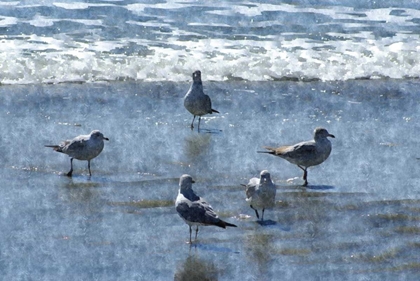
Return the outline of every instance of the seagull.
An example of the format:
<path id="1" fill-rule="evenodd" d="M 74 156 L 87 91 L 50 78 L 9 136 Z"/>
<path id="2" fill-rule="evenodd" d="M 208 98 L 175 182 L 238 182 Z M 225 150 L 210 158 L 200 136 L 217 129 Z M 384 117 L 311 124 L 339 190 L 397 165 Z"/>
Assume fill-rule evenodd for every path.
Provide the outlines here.
<path id="1" fill-rule="evenodd" d="M 311 140 L 298 143 L 294 145 L 286 146 L 282 146 L 277 148 L 267 147 L 263 147 L 269 151 L 257 151 L 260 153 L 266 153 L 281 157 L 282 158 L 297 166 L 304 171 L 303 178 L 304 182 L 303 186 L 308 186 L 307 175 L 307 168 L 309 167 L 318 165 L 324 162 L 329 156 L 331 152 L 332 148 L 331 143 L 327 137 L 335 138 L 335 136 L 331 134 L 324 128 L 317 127 L 314 132 L 314 140 Z"/>
<path id="2" fill-rule="evenodd" d="M 264 212 L 266 208 L 273 208 L 275 204 L 276 188 L 271 179 L 270 174 L 267 170 L 263 170 L 260 174 L 260 178 L 251 178 L 249 182 L 246 186 L 246 201 L 249 202 L 250 206 L 255 212 L 258 219 L 260 219 L 259 214 L 257 209 L 262 209 L 262 214 L 261 221 L 263 221 Z"/>
<path id="3" fill-rule="evenodd" d="M 186 94 L 184 98 L 184 107 L 194 116 L 191 125 L 191 129 L 194 128 L 193 124 L 196 116 L 199 116 L 198 127 L 198 131 L 200 127 L 201 116 L 214 113 L 219 113 L 219 111 L 212 109 L 210 97 L 203 92 L 203 87 L 201 77 L 201 72 L 198 70 L 192 74 L 193 82 L 190 88 Z"/>
<path id="4" fill-rule="evenodd" d="M 198 226 L 206 226 L 213 225 L 224 228 L 227 226 L 233 227 L 237 227 L 236 225 L 226 222 L 220 219 L 214 211 L 212 207 L 202 198 L 197 195 L 192 189 L 192 185 L 194 182 L 190 175 L 185 174 L 180 177 L 179 184 L 180 188 L 175 202 L 176 210 L 181 218 L 189 225 L 189 230 L 190 236 L 189 243 L 192 244 L 191 238 L 192 226 L 196 226 L 195 241 L 197 238 L 198 230 Z"/>
<path id="5" fill-rule="evenodd" d="M 104 147 L 104 140 L 110 141 L 99 131 L 95 130 L 88 135 L 82 135 L 78 136 L 71 140 L 67 140 L 58 145 L 45 145 L 45 147 L 50 147 L 59 152 L 66 154 L 70 156 L 71 167 L 70 171 L 66 174 L 68 177 L 72 177 L 73 167 L 73 159 L 82 160 L 87 160 L 88 162 L 89 175 L 91 176 L 90 161 L 96 157 L 100 154 Z"/>

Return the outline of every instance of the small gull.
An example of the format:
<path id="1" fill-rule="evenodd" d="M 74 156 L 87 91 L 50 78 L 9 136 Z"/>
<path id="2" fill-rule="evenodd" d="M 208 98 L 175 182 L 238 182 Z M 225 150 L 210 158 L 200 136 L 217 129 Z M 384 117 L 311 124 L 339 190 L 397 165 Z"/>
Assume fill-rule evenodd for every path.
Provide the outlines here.
<path id="1" fill-rule="evenodd" d="M 67 140 L 58 145 L 45 145 L 45 147 L 50 147 L 59 152 L 66 154 L 70 156 L 71 168 L 69 172 L 66 175 L 70 177 L 72 176 L 73 168 L 73 159 L 82 160 L 87 160 L 88 162 L 89 175 L 91 176 L 90 163 L 91 160 L 96 157 L 100 154 L 104 147 L 104 140 L 108 140 L 99 130 L 94 130 L 88 135 L 82 135 L 78 136 L 71 140 Z"/>
<path id="2" fill-rule="evenodd" d="M 273 208 L 275 204 L 276 188 L 271 179 L 270 174 L 267 170 L 263 170 L 260 174 L 260 178 L 251 178 L 249 182 L 246 186 L 246 201 L 249 202 L 250 206 L 255 212 L 258 219 L 260 218 L 259 214 L 257 209 L 262 209 L 262 214 L 261 221 L 265 220 L 264 219 L 264 212 L 266 208 Z"/>
<path id="3" fill-rule="evenodd" d="M 201 77 L 201 72 L 198 70 L 192 74 L 193 82 L 190 88 L 186 94 L 184 98 L 184 105 L 187 110 L 194 116 L 191 125 L 191 129 L 194 128 L 193 124 L 196 116 L 199 116 L 198 127 L 198 131 L 200 127 L 201 116 L 206 114 L 219 113 L 216 109 L 212 109 L 210 97 L 203 92 L 203 87 Z"/>
<path id="4" fill-rule="evenodd" d="M 197 195 L 192 189 L 192 185 L 194 182 L 190 175 L 185 174 L 180 177 L 179 184 L 180 188 L 175 202 L 176 210 L 181 218 L 189 225 L 190 238 L 189 243 L 192 244 L 191 240 L 192 226 L 196 226 L 195 241 L 197 238 L 198 230 L 198 226 L 203 226 L 214 225 L 219 227 L 226 228 L 225 226 L 236 227 L 236 225 L 226 222 L 220 219 L 214 211 L 212 207 L 202 198 Z"/>
<path id="5" fill-rule="evenodd" d="M 314 140 L 307 141 L 298 143 L 294 145 L 286 146 L 282 146 L 277 148 L 267 147 L 263 147 L 269 151 L 257 151 L 260 153 L 266 153 L 281 157 L 291 163 L 295 164 L 304 171 L 303 178 L 304 182 L 303 186 L 308 186 L 307 175 L 307 168 L 313 166 L 319 165 L 327 159 L 331 153 L 332 147 L 331 143 L 327 137 L 335 138 L 335 136 L 331 134 L 324 128 L 317 127 L 314 132 Z"/>

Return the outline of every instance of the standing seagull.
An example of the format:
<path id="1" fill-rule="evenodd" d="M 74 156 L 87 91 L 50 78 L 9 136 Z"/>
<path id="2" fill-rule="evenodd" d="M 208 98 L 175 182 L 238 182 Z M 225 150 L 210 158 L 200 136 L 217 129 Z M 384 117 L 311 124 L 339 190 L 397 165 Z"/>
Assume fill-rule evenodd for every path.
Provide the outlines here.
<path id="1" fill-rule="evenodd" d="M 335 138 L 335 136 L 331 134 L 324 128 L 317 127 L 314 132 L 314 140 L 307 141 L 298 143 L 294 145 L 286 146 L 282 146 L 277 148 L 267 147 L 263 147 L 269 151 L 257 151 L 260 153 L 268 153 L 273 155 L 278 156 L 296 165 L 304 171 L 303 178 L 304 182 L 303 186 L 308 186 L 307 175 L 307 168 L 313 166 L 319 165 L 327 159 L 331 153 L 332 147 L 331 143 L 327 137 Z"/>
<path id="2" fill-rule="evenodd" d="M 216 109 L 212 109 L 210 97 L 203 92 L 203 87 L 201 77 L 201 72 L 198 70 L 192 74 L 193 82 L 190 88 L 186 94 L 184 98 L 184 106 L 190 113 L 194 115 L 193 120 L 191 124 L 191 129 L 194 129 L 193 123 L 196 116 L 199 116 L 198 127 L 198 131 L 200 127 L 201 116 L 206 114 L 219 113 Z"/>
<path id="3" fill-rule="evenodd" d="M 249 182 L 246 186 L 246 201 L 250 203 L 250 207 L 254 210 L 258 219 L 260 218 L 257 209 L 262 209 L 262 214 L 261 221 L 263 221 L 264 212 L 266 208 L 274 208 L 275 202 L 276 188 L 271 179 L 270 174 L 267 170 L 263 170 L 260 174 L 260 178 L 251 178 Z"/>
<path id="4" fill-rule="evenodd" d="M 175 203 L 176 209 L 179 215 L 189 226 L 190 238 L 189 243 L 192 244 L 191 240 L 192 226 L 196 225 L 196 230 L 195 241 L 197 238 L 198 230 L 198 226 L 203 226 L 214 225 L 219 227 L 226 228 L 226 226 L 236 227 L 236 225 L 226 222 L 220 219 L 214 211 L 212 207 L 202 198 L 196 195 L 192 188 L 192 184 L 195 183 L 190 175 L 185 174 L 180 177 L 179 187 L 180 187 Z"/>
<path id="5" fill-rule="evenodd" d="M 96 157 L 100 154 L 104 147 L 104 140 L 108 140 L 99 130 L 94 130 L 88 135 L 82 135 L 78 136 L 71 140 L 67 140 L 58 145 L 45 145 L 45 147 L 52 147 L 55 151 L 60 152 L 66 154 L 70 156 L 71 167 L 70 171 L 66 174 L 68 177 L 72 177 L 73 167 L 73 159 L 82 160 L 87 160 L 88 162 L 89 175 L 91 176 L 90 163 L 91 160 Z"/>

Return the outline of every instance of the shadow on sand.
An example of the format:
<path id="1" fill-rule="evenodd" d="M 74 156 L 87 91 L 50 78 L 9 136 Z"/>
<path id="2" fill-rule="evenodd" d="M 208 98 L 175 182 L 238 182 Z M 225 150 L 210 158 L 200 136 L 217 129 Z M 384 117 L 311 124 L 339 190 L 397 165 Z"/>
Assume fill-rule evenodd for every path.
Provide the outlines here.
<path id="1" fill-rule="evenodd" d="M 233 253 L 238 253 L 240 252 L 224 247 L 217 246 L 210 244 L 205 244 L 197 242 L 193 242 L 195 243 L 190 244 L 190 247 L 206 251 L 216 252 Z"/>
<path id="2" fill-rule="evenodd" d="M 262 220 L 257 220 L 256 223 L 264 227 L 272 227 L 277 228 L 283 231 L 289 231 L 292 229 L 288 226 L 280 224 L 275 221 L 271 220 L 267 220 L 261 221 Z"/>
<path id="3" fill-rule="evenodd" d="M 198 130 L 198 133 L 216 134 L 221 134 L 222 132 L 222 130 L 216 129 L 206 129 L 200 128 L 200 130 Z"/>
<path id="4" fill-rule="evenodd" d="M 330 190 L 335 188 L 334 186 L 322 185 L 310 185 L 306 187 L 306 189 L 315 190 Z"/>

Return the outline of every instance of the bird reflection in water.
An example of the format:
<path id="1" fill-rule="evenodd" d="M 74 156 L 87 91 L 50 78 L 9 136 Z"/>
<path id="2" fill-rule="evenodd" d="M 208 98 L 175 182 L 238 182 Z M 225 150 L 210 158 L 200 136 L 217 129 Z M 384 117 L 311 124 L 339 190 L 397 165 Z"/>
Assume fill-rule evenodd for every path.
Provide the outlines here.
<path id="1" fill-rule="evenodd" d="M 215 265 L 210 261 L 205 260 L 200 258 L 196 255 L 189 254 L 187 258 L 183 264 L 175 274 L 174 277 L 174 281 L 194 281 L 198 280 L 209 281 L 214 281 L 218 280 L 218 276 L 219 274 L 217 269 Z"/>
<path id="2" fill-rule="evenodd" d="M 209 157 L 212 143 L 210 134 L 195 134 L 186 137 L 184 143 L 184 153 L 186 156 L 189 163 L 194 163 L 199 164 L 206 163 L 209 161 L 202 161 Z"/>
<path id="3" fill-rule="evenodd" d="M 271 267 L 275 258 L 274 251 L 275 247 L 274 245 L 275 237 L 272 235 L 260 233 L 256 233 L 246 236 L 245 240 L 246 250 L 247 248 L 246 254 L 247 258 L 256 266 L 258 271 L 258 275 L 268 277 L 271 273 Z M 268 278 L 265 280 L 272 280 L 274 279 Z"/>

